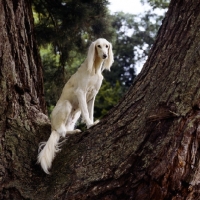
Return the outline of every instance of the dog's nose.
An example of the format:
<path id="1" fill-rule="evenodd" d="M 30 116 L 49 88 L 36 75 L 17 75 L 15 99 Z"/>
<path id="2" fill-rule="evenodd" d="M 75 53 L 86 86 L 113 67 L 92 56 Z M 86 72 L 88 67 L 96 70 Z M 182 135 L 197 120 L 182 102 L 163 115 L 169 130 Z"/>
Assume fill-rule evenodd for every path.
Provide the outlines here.
<path id="1" fill-rule="evenodd" d="M 105 54 L 103 54 L 103 59 L 106 59 L 107 57 L 107 55 Z"/>

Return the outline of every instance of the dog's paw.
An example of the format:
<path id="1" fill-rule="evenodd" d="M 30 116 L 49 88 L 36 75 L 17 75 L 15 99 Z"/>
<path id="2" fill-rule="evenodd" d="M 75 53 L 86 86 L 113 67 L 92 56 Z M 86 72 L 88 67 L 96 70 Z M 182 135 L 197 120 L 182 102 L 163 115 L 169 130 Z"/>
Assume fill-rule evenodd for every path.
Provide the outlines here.
<path id="1" fill-rule="evenodd" d="M 79 129 L 74 129 L 76 130 L 69 131 L 68 130 L 66 134 L 73 134 L 80 133 L 82 131 Z"/>
<path id="2" fill-rule="evenodd" d="M 74 129 L 75 133 L 80 133 L 82 131 L 79 129 L 75 129 L 75 131 Z"/>
<path id="3" fill-rule="evenodd" d="M 94 125 L 98 124 L 100 121 L 101 120 L 97 120 L 92 124 Z"/>
<path id="4" fill-rule="evenodd" d="M 100 120 L 96 120 L 93 124 L 88 125 L 87 128 L 88 129 L 93 126 L 100 122 Z"/>

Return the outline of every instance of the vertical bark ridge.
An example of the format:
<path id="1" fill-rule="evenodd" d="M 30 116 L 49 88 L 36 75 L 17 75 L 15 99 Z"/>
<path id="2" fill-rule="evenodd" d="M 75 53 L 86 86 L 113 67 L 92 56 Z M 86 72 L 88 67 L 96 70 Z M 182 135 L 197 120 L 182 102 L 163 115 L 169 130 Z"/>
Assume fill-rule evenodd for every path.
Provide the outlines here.
<path id="1" fill-rule="evenodd" d="M 39 142 L 39 137 L 36 137 L 36 133 L 41 134 L 42 132 L 49 131 L 50 128 L 48 118 L 43 113 L 45 110 L 45 105 L 43 87 L 43 83 L 41 63 L 34 37 L 33 30 L 33 21 L 30 1 L 3 0 L 0 4 L 0 74 L 0 89 L 1 93 L 0 98 L 0 160 L 0 199 L 23 199 L 30 195 L 29 193 L 31 189 L 29 186 L 24 193 L 25 185 L 29 185 L 32 174 L 32 170 L 36 160 L 37 145 Z"/>

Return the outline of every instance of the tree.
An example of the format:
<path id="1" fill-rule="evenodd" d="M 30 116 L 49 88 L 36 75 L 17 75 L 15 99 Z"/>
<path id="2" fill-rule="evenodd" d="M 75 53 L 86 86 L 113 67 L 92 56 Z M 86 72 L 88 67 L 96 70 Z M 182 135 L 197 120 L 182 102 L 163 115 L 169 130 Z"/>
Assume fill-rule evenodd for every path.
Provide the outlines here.
<path id="1" fill-rule="evenodd" d="M 26 195 L 23 194 L 23 189 L 32 175 L 33 165 L 36 150 L 35 145 L 39 142 L 38 137 L 48 126 L 48 119 L 44 113 L 46 109 L 45 107 L 42 72 L 40 57 L 38 51 L 33 32 L 33 19 L 31 9 L 30 1 L 24 1 L 22 0 L 16 1 L 9 0 L 0 2 L 0 25 L 1 29 L 0 38 L 0 101 L 1 102 L 0 109 L 0 183 L 0 199 L 23 199 Z"/>
<path id="2" fill-rule="evenodd" d="M 199 37 L 200 15 L 199 11 L 200 2 L 195 0 L 188 1 L 184 0 L 172 0 L 170 6 L 144 68 L 120 103 L 107 114 L 98 125 L 82 133 L 68 137 L 53 164 L 52 173 L 49 177 L 35 164 L 36 159 L 38 142 L 46 139 L 50 132 L 50 126 L 46 117 L 43 113 L 44 109 L 41 68 L 37 49 L 34 40 L 32 29 L 32 20 L 30 2 L 21 0 L 17 1 L 1 1 L 0 7 L 1 45 L 1 71 L 0 75 L 1 99 L 1 111 L 0 120 L 1 140 L 0 191 L 1 199 L 128 199 L 173 199 L 186 199 L 197 200 L 200 194 L 199 183 L 200 156 L 199 151 L 200 97 L 199 84 L 200 64 Z"/>

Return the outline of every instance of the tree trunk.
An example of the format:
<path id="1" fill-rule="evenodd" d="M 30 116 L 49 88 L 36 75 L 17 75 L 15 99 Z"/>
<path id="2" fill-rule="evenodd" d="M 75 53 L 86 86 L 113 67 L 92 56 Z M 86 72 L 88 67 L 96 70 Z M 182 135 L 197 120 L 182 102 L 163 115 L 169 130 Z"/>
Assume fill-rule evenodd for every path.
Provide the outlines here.
<path id="1" fill-rule="evenodd" d="M 33 189 L 32 185 L 28 186 L 26 192 L 26 184 L 29 184 L 34 170 L 37 151 L 37 146 L 40 139 L 40 134 L 49 127 L 49 122 L 47 116 L 44 114 L 45 110 L 45 105 L 43 87 L 43 83 L 41 63 L 34 37 L 33 30 L 33 19 L 30 1 L 18 0 L 2 0 L 0 3 L 0 103 L 0 176 L 0 199 L 24 199 L 30 192 L 29 188 Z"/>
<path id="2" fill-rule="evenodd" d="M 134 82 L 132 86 L 120 103 L 106 115 L 99 124 L 84 132 L 74 135 L 70 135 L 54 161 L 50 176 L 45 174 L 36 163 L 38 143 L 47 139 L 50 133 L 50 126 L 46 116 L 42 113 L 45 109 L 43 94 L 41 66 L 32 31 L 32 22 L 31 7 L 28 1 L 21 0 L 17 1 L 7 0 L 0 3 L 0 24 L 1 28 L 0 41 L 1 69 L 0 73 L 1 103 L 0 116 L 1 144 L 0 181 L 1 199 L 93 199 L 111 199 L 162 200 L 166 199 L 175 200 L 185 199 L 190 200 L 200 199 L 200 155 L 199 151 L 200 137 L 200 44 L 199 34 L 200 20 L 200 2 L 195 0 L 172 0 L 162 26 L 145 66 Z"/>

